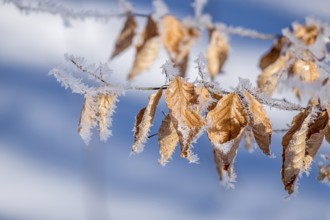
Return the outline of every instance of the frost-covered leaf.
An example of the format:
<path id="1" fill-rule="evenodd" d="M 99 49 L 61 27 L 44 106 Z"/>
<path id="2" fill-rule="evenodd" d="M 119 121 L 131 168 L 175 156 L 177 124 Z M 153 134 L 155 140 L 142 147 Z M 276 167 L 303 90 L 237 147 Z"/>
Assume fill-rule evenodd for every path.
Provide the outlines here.
<path id="1" fill-rule="evenodd" d="M 150 67 L 150 65 L 154 62 L 157 57 L 160 46 L 160 36 L 159 36 L 157 23 L 154 22 L 150 16 L 148 18 L 147 24 L 141 36 L 140 42 L 139 43 L 136 47 L 136 54 L 133 66 L 128 76 L 128 79 L 131 80 L 137 75 L 141 72 L 145 70 Z"/>
<path id="2" fill-rule="evenodd" d="M 164 117 L 164 118 L 158 131 L 158 141 L 160 149 L 160 153 L 161 157 L 159 161 L 161 165 L 165 165 L 171 157 L 179 140 L 179 137 L 173 124 L 171 120 L 171 118 L 170 114 L 169 114 Z"/>
<path id="3" fill-rule="evenodd" d="M 184 77 L 187 66 L 189 52 L 191 48 L 195 43 L 199 35 L 199 31 L 193 28 L 188 28 L 183 25 L 180 21 L 173 16 L 169 15 L 163 17 L 162 24 L 163 29 L 162 32 L 162 42 L 169 55 L 171 59 L 181 71 L 180 70 L 180 75 Z"/>
<path id="4" fill-rule="evenodd" d="M 282 181 L 286 190 L 290 194 L 294 193 L 296 180 L 304 166 L 304 162 L 306 149 L 306 140 L 308 132 L 308 128 L 311 118 L 311 109 L 307 109 L 309 110 L 304 110 L 294 117 L 293 122 L 292 120 L 291 126 L 287 133 L 283 136 L 282 143 L 283 148 L 282 159 L 283 160 L 281 173 L 282 175 Z"/>
<path id="5" fill-rule="evenodd" d="M 283 55 L 278 58 L 277 61 L 270 65 L 266 68 L 263 71 L 258 77 L 258 86 L 264 93 L 269 94 L 269 95 L 273 93 L 277 86 L 278 80 L 282 74 L 282 71 L 285 65 L 289 58 L 289 56 L 287 55 Z"/>
<path id="6" fill-rule="evenodd" d="M 250 125 L 252 128 L 253 133 L 256 141 L 259 147 L 266 155 L 270 155 L 270 153 L 269 146 L 271 142 L 272 128 L 270 121 L 263 107 L 249 92 L 245 90 L 244 95 L 247 100 L 250 120 Z"/>
<path id="7" fill-rule="evenodd" d="M 299 77 L 302 81 L 307 82 L 312 82 L 318 79 L 319 79 L 320 75 L 317 65 L 317 64 L 312 61 L 308 61 L 298 60 L 297 61 L 293 63 L 293 64 L 289 70 L 289 76 L 295 76 Z"/>
<path id="8" fill-rule="evenodd" d="M 209 31 L 209 43 L 206 54 L 207 58 L 208 66 L 208 70 L 212 79 L 216 76 L 217 73 L 221 72 L 222 68 L 224 64 L 227 59 L 229 47 L 227 41 L 223 35 L 217 30 L 216 29 L 212 29 L 210 30 Z"/>
<path id="9" fill-rule="evenodd" d="M 136 32 L 137 24 L 134 16 L 128 16 L 122 29 L 120 34 L 117 39 L 115 44 L 115 48 L 112 54 L 110 59 L 112 59 L 119 54 L 129 47 L 131 45 Z"/>
<path id="10" fill-rule="evenodd" d="M 187 31 L 180 21 L 173 16 L 172 15 L 168 15 L 163 17 L 162 22 L 162 28 L 163 26 L 162 35 L 162 42 L 166 50 L 169 52 L 171 57 L 175 55 L 171 55 L 172 54 L 178 54 L 180 51 L 180 45 L 183 38 L 187 35 Z"/>
<path id="11" fill-rule="evenodd" d="M 95 112 L 94 99 L 92 96 L 88 95 L 86 95 L 81 113 L 79 122 L 78 127 L 78 132 L 84 141 L 87 146 L 89 142 L 90 142 L 92 134 L 91 130 L 95 125 Z"/>
<path id="12" fill-rule="evenodd" d="M 213 150 L 214 162 L 216 166 L 216 168 L 221 184 L 225 186 L 226 188 L 227 189 L 234 188 L 234 184 L 236 177 L 235 172 L 234 174 L 233 166 L 231 166 L 227 168 L 225 166 L 223 159 L 223 155 L 220 150 L 214 147 Z"/>
<path id="13" fill-rule="evenodd" d="M 100 139 L 103 141 L 107 141 L 108 137 L 112 135 L 111 134 L 110 128 L 112 124 L 112 120 L 111 118 L 115 109 L 118 95 L 114 93 L 106 93 L 104 94 L 99 94 L 96 99 L 97 99 L 97 114 L 96 114 L 98 122 Z"/>
<path id="14" fill-rule="evenodd" d="M 318 34 L 318 30 L 317 26 L 313 25 L 301 25 L 296 23 L 293 25 L 293 29 L 295 37 L 301 40 L 307 45 L 311 45 L 315 43 Z"/>
<path id="15" fill-rule="evenodd" d="M 236 155 L 239 144 L 243 134 L 248 122 L 246 113 L 244 108 L 238 95 L 234 93 L 230 93 L 222 98 L 220 100 L 215 108 L 207 113 L 207 129 L 208 137 L 215 148 L 219 150 L 218 154 L 219 154 L 223 164 L 223 168 L 227 173 L 230 180 L 235 181 L 235 175 L 233 171 L 233 162 Z"/>
<path id="16" fill-rule="evenodd" d="M 146 141 L 148 135 L 155 115 L 156 108 L 160 99 L 162 95 L 162 88 L 155 93 L 151 95 L 150 95 L 148 103 L 146 107 L 142 109 L 141 109 L 136 118 L 136 121 L 134 127 L 134 143 L 132 147 L 132 152 L 137 153 L 139 153 L 143 151 L 143 146 Z"/>
<path id="17" fill-rule="evenodd" d="M 318 113 L 317 114 L 317 115 L 313 121 L 309 126 L 307 137 L 306 145 L 306 149 L 304 165 L 304 170 L 308 171 L 313 160 L 321 145 L 325 135 L 328 126 L 327 126 L 329 118 L 327 113 L 326 111 L 322 111 Z"/>
<path id="18" fill-rule="evenodd" d="M 190 150 L 191 144 L 198 136 L 202 128 L 205 123 L 203 119 L 196 111 L 196 106 L 198 102 L 198 97 L 195 91 L 194 84 L 186 82 L 182 77 L 176 77 L 171 80 L 168 88 L 165 93 L 165 99 L 168 109 L 169 107 L 172 122 L 178 133 L 180 140 L 181 152 L 181 156 L 191 161 L 196 159 Z"/>
<path id="19" fill-rule="evenodd" d="M 207 130 L 208 136 L 210 140 L 214 146 L 220 146 L 226 143 L 230 142 L 235 139 L 241 134 L 248 122 L 246 112 L 244 108 L 238 95 L 234 93 L 230 93 L 222 98 L 217 104 L 217 105 L 213 110 L 209 111 L 206 118 L 208 123 Z M 224 153 L 229 152 L 230 148 L 228 149 L 223 149 Z"/>
<path id="20" fill-rule="evenodd" d="M 282 48 L 284 47 L 287 42 L 287 40 L 283 35 L 275 40 L 273 46 L 270 51 L 269 51 L 261 58 L 259 63 L 259 67 L 263 70 L 273 63 L 280 57 Z"/>

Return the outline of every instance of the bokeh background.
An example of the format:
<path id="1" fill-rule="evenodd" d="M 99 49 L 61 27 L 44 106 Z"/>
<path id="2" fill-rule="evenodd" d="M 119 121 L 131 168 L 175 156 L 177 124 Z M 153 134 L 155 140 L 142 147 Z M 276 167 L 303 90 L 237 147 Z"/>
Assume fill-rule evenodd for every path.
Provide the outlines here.
<path id="1" fill-rule="evenodd" d="M 194 150 L 200 157 L 199 164 L 191 164 L 180 158 L 178 150 L 166 167 L 159 166 L 157 136 L 149 140 L 142 155 L 128 157 L 133 140 L 132 130 L 136 114 L 146 103 L 149 92 L 128 92 L 120 98 L 113 120 L 112 137 L 105 143 L 99 141 L 96 130 L 90 145 L 86 147 L 77 132 L 77 125 L 83 103 L 83 97 L 63 88 L 48 72 L 53 68 L 64 65 L 63 53 L 68 53 L 84 57 L 91 63 L 106 62 L 113 48 L 115 39 L 124 21 L 121 17 L 102 22 L 91 19 L 71 21 L 72 27 L 65 27 L 60 16 L 41 13 L 22 14 L 14 5 L 0 3 L 0 220 L 36 220 L 111 219 L 115 220 L 172 219 L 221 219 L 225 220 L 244 219 L 269 219 L 330 220 L 330 187 L 317 181 L 317 163 L 313 164 L 309 177 L 304 176 L 299 181 L 299 194 L 287 200 L 281 181 L 281 134 L 274 134 L 271 149 L 276 159 L 267 158 L 258 148 L 252 153 L 245 150 L 242 142 L 234 165 L 238 176 L 235 190 L 226 191 L 219 183 L 213 162 L 212 147 L 204 134 L 195 145 Z M 303 22 L 307 15 L 330 22 L 330 0 L 210 0 L 204 11 L 210 14 L 214 21 L 220 21 L 229 25 L 246 27 L 265 33 L 281 33 L 281 29 L 287 27 L 294 21 Z M 254 84 L 260 71 L 257 66 L 259 57 L 270 48 L 272 42 L 234 36 L 230 36 L 230 57 L 224 68 L 224 74 L 216 78 L 223 88 L 229 89 L 237 85 L 238 77 L 249 78 Z M 132 47 L 108 65 L 113 71 L 112 79 L 117 82 L 124 82 L 133 61 L 134 51 Z M 138 85 L 161 85 L 164 81 L 160 68 L 167 58 L 163 49 L 156 63 L 132 83 Z M 57 1 L 75 9 L 92 8 L 108 11 L 118 11 L 118 7 L 114 1 L 78 1 Z M 166 1 L 170 10 L 175 15 L 182 18 L 193 14 L 192 0 Z M 295 112 L 286 112 L 267 108 L 274 128 L 283 128 L 290 122 Z M 204 52 L 207 45 L 207 37 L 205 33 L 194 48 L 190 59 L 189 78 L 194 80 L 196 76 L 193 61 L 199 52 Z M 132 1 L 135 12 L 148 13 L 152 11 L 151 1 Z M 161 111 L 166 111 L 165 103 L 161 101 L 151 133 L 155 133 L 161 121 Z M 297 102 L 291 94 L 286 92 L 275 95 Z M 329 144 L 324 143 L 320 152 L 330 152 Z M 146 20 L 139 19 L 140 29 Z M 316 161 L 321 160 L 318 154 Z"/>

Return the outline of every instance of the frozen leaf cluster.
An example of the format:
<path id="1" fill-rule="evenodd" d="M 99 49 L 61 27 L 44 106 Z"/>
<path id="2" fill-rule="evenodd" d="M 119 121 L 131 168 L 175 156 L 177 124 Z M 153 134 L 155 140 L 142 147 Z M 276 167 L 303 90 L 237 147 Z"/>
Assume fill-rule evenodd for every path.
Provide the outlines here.
<path id="1" fill-rule="evenodd" d="M 258 87 L 264 92 L 270 95 L 275 91 L 281 81 L 299 80 L 303 84 L 311 84 L 317 81 L 322 81 L 327 78 L 329 67 L 329 63 L 327 63 L 327 58 L 328 54 L 327 47 L 330 41 L 330 26 L 326 24 L 311 18 L 307 18 L 305 24 L 293 23 L 291 28 L 284 29 L 283 34 L 276 39 L 271 50 L 264 55 L 261 59 L 259 65 L 263 72 L 258 77 Z M 292 85 L 292 90 L 296 95 L 298 99 L 301 99 L 302 93 L 304 91 L 301 87 Z"/>

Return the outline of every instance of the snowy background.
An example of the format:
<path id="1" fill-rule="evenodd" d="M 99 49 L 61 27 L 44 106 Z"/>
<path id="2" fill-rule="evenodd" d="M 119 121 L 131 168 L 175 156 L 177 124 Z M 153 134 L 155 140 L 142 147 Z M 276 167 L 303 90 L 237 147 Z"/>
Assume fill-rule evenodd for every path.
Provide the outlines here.
<path id="1" fill-rule="evenodd" d="M 150 219 L 222 219 L 226 220 L 241 219 L 321 219 L 330 220 L 330 187 L 316 181 L 317 167 L 314 162 L 309 178 L 305 176 L 300 180 L 299 195 L 286 201 L 286 195 L 281 182 L 281 133 L 273 136 L 271 150 L 278 157 L 274 159 L 267 158 L 257 148 L 252 154 L 246 151 L 242 142 L 234 165 L 238 176 L 235 190 L 226 191 L 220 186 L 213 162 L 212 147 L 204 134 L 195 145 L 194 151 L 200 156 L 199 164 L 191 164 L 180 158 L 177 151 L 172 160 L 164 168 L 158 164 L 158 146 L 156 137 L 149 140 L 143 154 L 129 158 L 130 149 L 133 141 L 132 131 L 135 115 L 146 103 L 149 92 L 127 92 L 120 100 L 113 118 L 113 136 L 104 144 L 95 135 L 87 148 L 76 131 L 83 102 L 83 97 L 61 87 L 53 77 L 48 76 L 48 71 L 64 63 L 63 53 L 68 53 L 85 57 L 91 63 L 105 62 L 109 56 L 124 20 L 116 18 L 104 23 L 88 19 L 84 21 L 72 21 L 72 28 L 65 27 L 60 16 L 41 13 L 26 15 L 11 4 L 0 3 L 0 220 L 38 220 L 111 219 L 118 220 L 133 219 L 137 220 Z M 204 11 L 211 14 L 214 21 L 220 21 L 229 25 L 246 27 L 265 33 L 278 33 L 294 21 L 303 22 L 306 15 L 330 21 L 330 0 L 267 0 L 210 0 Z M 224 75 L 216 77 L 223 89 L 237 86 L 238 77 L 250 78 L 254 83 L 260 71 L 257 66 L 259 57 L 270 48 L 272 42 L 231 36 L 229 59 L 224 68 Z M 114 70 L 112 78 L 116 81 L 124 81 L 133 61 L 134 49 L 129 49 L 108 65 Z M 166 54 L 162 50 L 160 57 L 150 70 L 145 72 L 132 83 L 138 85 L 162 85 L 164 78 L 159 69 L 166 59 Z M 62 1 L 66 5 L 75 8 L 94 8 L 113 11 L 118 9 L 114 1 Z M 170 11 L 179 17 L 193 15 L 191 0 L 167 1 Z M 284 128 L 295 113 L 267 109 L 274 128 Z M 189 77 L 195 80 L 196 73 L 192 60 L 207 47 L 207 36 L 203 36 L 193 50 L 190 61 Z M 147 13 L 151 11 L 151 1 L 132 1 L 136 12 Z M 157 130 L 161 120 L 161 111 L 166 109 L 163 101 L 158 108 L 151 134 Z M 297 102 L 291 94 L 276 94 L 292 101 Z M 324 143 L 321 152 L 330 152 L 328 144 Z M 139 18 L 140 28 L 145 20 Z"/>

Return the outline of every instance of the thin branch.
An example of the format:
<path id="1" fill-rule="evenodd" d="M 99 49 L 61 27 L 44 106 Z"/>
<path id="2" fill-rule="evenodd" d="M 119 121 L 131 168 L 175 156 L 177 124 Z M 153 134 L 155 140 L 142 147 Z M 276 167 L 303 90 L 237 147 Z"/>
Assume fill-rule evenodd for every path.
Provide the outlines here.
<path id="1" fill-rule="evenodd" d="M 218 30 L 224 32 L 228 34 L 241 36 L 243 37 L 247 37 L 255 39 L 266 40 L 272 40 L 277 38 L 282 35 L 278 34 L 267 34 L 261 33 L 255 30 L 249 29 L 243 27 L 239 27 L 229 26 L 223 23 L 216 23 L 215 26 Z"/>
<path id="2" fill-rule="evenodd" d="M 131 15 L 138 17 L 146 18 L 150 15 L 148 14 L 133 12 L 115 13 L 117 12 L 104 12 L 96 10 L 84 10 L 86 9 L 77 10 L 70 8 L 58 3 L 50 1 L 37 1 L 32 3 L 19 0 L 2 0 L 6 3 L 10 3 L 14 5 L 18 10 L 28 13 L 48 13 L 54 15 L 60 15 L 64 20 L 65 24 L 70 25 L 69 19 L 76 20 L 82 20 L 90 18 L 97 20 L 101 20 L 107 22 L 113 18 L 123 17 Z M 229 34 L 256 39 L 265 40 L 270 40 L 274 39 L 279 36 L 275 34 L 266 34 L 250 29 L 239 27 L 229 26 L 223 23 L 216 23 L 215 25 L 219 30 Z"/>
<path id="3" fill-rule="evenodd" d="M 149 139 L 153 137 L 158 135 L 158 133 L 154 133 L 154 134 L 148 136 L 147 138 Z"/>

